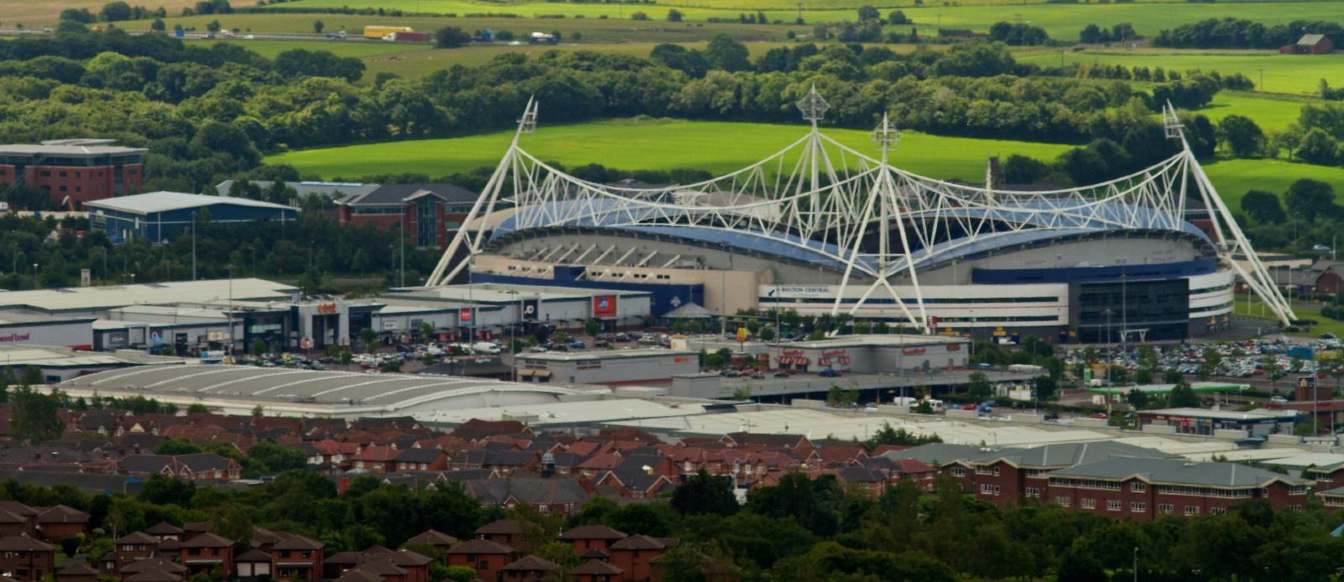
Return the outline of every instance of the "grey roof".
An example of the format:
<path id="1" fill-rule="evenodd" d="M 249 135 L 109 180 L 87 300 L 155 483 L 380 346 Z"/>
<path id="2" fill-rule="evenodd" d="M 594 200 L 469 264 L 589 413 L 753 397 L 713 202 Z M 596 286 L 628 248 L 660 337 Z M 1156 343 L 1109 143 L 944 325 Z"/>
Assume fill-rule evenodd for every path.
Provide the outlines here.
<path id="1" fill-rule="evenodd" d="M 987 447 L 938 443 L 922 445 L 899 451 L 889 451 L 880 455 L 890 460 L 911 459 L 927 463 L 948 464 L 954 462 L 973 464 L 993 463 L 1002 460 L 1016 466 L 1050 468 L 1065 467 L 1115 458 L 1173 458 L 1173 456 L 1157 450 L 1114 442 L 1090 442 L 1051 444 L 1028 448 L 1008 447 Z"/>
<path id="2" fill-rule="evenodd" d="M 395 461 L 410 463 L 432 463 L 445 453 L 439 449 L 427 448 L 413 448 L 402 449 Z"/>
<path id="3" fill-rule="evenodd" d="M 498 505 L 505 503 L 510 498 L 528 504 L 582 504 L 589 500 L 589 495 L 579 482 L 572 479 L 560 478 L 509 477 L 505 478 L 465 481 L 464 485 L 469 493 L 479 500 Z"/>
<path id="4" fill-rule="evenodd" d="M 53 140 L 37 144 L 14 144 L 0 145 L 0 155 L 67 156 L 86 156 L 132 154 L 141 154 L 147 152 L 147 149 L 105 145 L 78 145 L 68 140 Z"/>
<path id="5" fill-rule="evenodd" d="M 231 205 L 278 210 L 299 211 L 295 207 L 238 197 L 203 195 L 162 191 L 85 202 L 86 207 L 141 215 L 187 209 L 202 208 L 218 205 Z"/>
<path id="6" fill-rule="evenodd" d="M 370 192 L 359 195 L 352 195 L 341 201 L 341 204 L 351 206 L 391 206 L 399 205 L 413 198 L 426 195 L 432 195 L 447 202 L 458 202 L 462 203 L 473 202 L 478 198 L 478 194 L 452 183 L 413 183 L 411 184 L 391 184 L 383 185 Z"/>
<path id="7" fill-rule="evenodd" d="M 1315 45 L 1319 43 L 1327 37 L 1323 34 L 1304 34 L 1297 43 L 1299 45 L 1304 45 L 1308 46 Z"/>
<path id="8" fill-rule="evenodd" d="M 664 319 L 679 319 L 683 320 L 702 319 L 710 319 L 714 317 L 714 313 L 700 305 L 693 302 L 688 302 L 662 315 Z"/>
<path id="9" fill-rule="evenodd" d="M 1110 459 L 1063 469 L 1051 473 L 1051 478 L 1072 478 L 1114 480 L 1122 480 L 1135 477 L 1150 483 L 1231 488 L 1243 488 L 1260 487 L 1276 481 L 1297 485 L 1304 485 L 1310 482 L 1265 470 L 1232 463 L 1200 463 L 1176 459 L 1130 458 L 1115 457 Z"/>
<path id="10" fill-rule="evenodd" d="M 380 188 L 382 184 L 370 183 L 355 183 L 303 181 L 301 182 L 285 182 L 286 186 L 292 189 L 301 197 L 311 194 L 328 195 L 340 199 L 365 195 Z M 235 180 L 226 180 L 216 185 L 216 191 L 223 194 L 231 193 Z M 250 183 L 263 190 L 267 190 L 272 187 L 273 181 L 251 181 Z"/>

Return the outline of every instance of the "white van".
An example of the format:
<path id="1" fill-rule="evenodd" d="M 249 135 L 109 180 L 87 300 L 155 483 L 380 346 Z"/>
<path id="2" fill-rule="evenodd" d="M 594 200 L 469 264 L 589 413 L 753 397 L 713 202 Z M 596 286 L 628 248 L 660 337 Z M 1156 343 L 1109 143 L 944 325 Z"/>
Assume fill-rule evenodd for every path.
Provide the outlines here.
<path id="1" fill-rule="evenodd" d="M 499 345 L 491 342 L 478 342 L 471 345 L 472 352 L 476 354 L 484 354 L 497 355 L 501 353 L 501 349 Z"/>

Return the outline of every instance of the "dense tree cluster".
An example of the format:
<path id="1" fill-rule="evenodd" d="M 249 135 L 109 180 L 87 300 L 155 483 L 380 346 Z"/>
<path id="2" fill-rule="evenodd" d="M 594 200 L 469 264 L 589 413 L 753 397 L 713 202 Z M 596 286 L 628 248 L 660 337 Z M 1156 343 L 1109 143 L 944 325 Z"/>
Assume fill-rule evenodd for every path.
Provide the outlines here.
<path id="1" fill-rule="evenodd" d="M 1120 23 L 1107 28 L 1100 27 L 1095 24 L 1090 23 L 1080 32 L 1079 41 L 1085 44 L 1091 44 L 1132 41 L 1141 38 L 1130 23 Z"/>
<path id="2" fill-rule="evenodd" d="M 1296 43 L 1302 35 L 1311 33 L 1327 35 L 1338 47 L 1344 40 L 1344 25 L 1333 21 L 1310 21 L 1300 20 L 1278 25 L 1269 25 L 1249 20 L 1229 17 L 1208 19 L 1162 31 L 1152 40 L 1155 46 L 1181 48 L 1275 48 Z"/>
<path id="3" fill-rule="evenodd" d="M 1023 23 L 998 22 L 992 25 L 989 30 L 989 38 L 994 41 L 1016 46 L 1041 45 L 1050 43 L 1050 38 L 1044 28 L 1039 26 Z"/>

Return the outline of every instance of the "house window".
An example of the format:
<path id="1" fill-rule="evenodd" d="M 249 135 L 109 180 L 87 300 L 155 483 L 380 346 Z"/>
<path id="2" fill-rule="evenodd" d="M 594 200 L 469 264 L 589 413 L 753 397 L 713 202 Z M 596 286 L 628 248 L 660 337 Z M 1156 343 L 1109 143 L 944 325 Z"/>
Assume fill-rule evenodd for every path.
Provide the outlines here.
<path id="1" fill-rule="evenodd" d="M 1163 514 L 1170 514 L 1174 512 L 1174 506 L 1169 503 L 1163 503 L 1157 505 L 1158 511 Z"/>
<path id="2" fill-rule="evenodd" d="M 977 466 L 975 471 L 977 475 L 986 475 L 999 476 L 1000 473 L 997 465 L 993 466 Z"/>
<path id="3" fill-rule="evenodd" d="M 1027 487 L 1025 490 L 1025 497 L 1030 498 L 1040 498 L 1040 489 L 1035 487 Z"/>
<path id="4" fill-rule="evenodd" d="M 1062 507 L 1070 507 L 1072 503 L 1071 497 L 1066 496 L 1056 497 L 1055 501 L 1058 505 Z"/>
<path id="5" fill-rule="evenodd" d="M 1199 506 L 1191 505 L 1187 505 L 1185 508 L 1185 516 L 1194 516 L 1200 514 L 1200 510 Z"/>
<path id="6" fill-rule="evenodd" d="M 1227 509 L 1224 507 L 1213 507 L 1209 510 L 1210 515 L 1221 515 L 1226 513 Z"/>
<path id="7" fill-rule="evenodd" d="M 1132 513 L 1146 513 L 1147 509 L 1147 506 L 1146 502 L 1131 502 L 1130 509 Z"/>
<path id="8" fill-rule="evenodd" d="M 1122 503 L 1118 500 L 1112 499 L 1107 501 L 1107 511 L 1117 512 L 1122 510 Z"/>
<path id="9" fill-rule="evenodd" d="M 1146 492 L 1146 484 L 1142 482 L 1136 482 L 1131 483 L 1131 491 L 1135 493 L 1142 493 Z"/>
<path id="10" fill-rule="evenodd" d="M 1096 505 L 1096 500 L 1092 498 L 1082 498 L 1079 502 L 1079 507 L 1083 509 L 1095 509 Z"/>
<path id="11" fill-rule="evenodd" d="M 993 489 L 993 485 L 989 484 L 980 484 L 980 493 L 983 495 L 994 495 Z"/>
<path id="12" fill-rule="evenodd" d="M 961 466 L 953 466 L 950 471 L 951 475 L 955 477 L 964 477 L 966 474 L 965 468 Z"/>

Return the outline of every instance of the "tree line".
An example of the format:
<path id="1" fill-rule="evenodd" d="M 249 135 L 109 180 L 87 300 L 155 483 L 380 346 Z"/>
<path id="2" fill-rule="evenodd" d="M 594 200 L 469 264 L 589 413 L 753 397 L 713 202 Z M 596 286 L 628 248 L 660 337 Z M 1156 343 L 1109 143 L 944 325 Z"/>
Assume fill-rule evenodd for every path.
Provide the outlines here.
<path id="1" fill-rule="evenodd" d="M 1180 48 L 1204 48 L 1273 49 L 1294 44 L 1305 34 L 1324 34 L 1338 47 L 1344 40 L 1344 25 L 1334 21 L 1316 21 L 1298 20 L 1285 24 L 1269 25 L 1245 19 L 1228 17 L 1224 18 L 1212 18 L 1163 30 L 1153 39 L 1154 46 Z"/>

